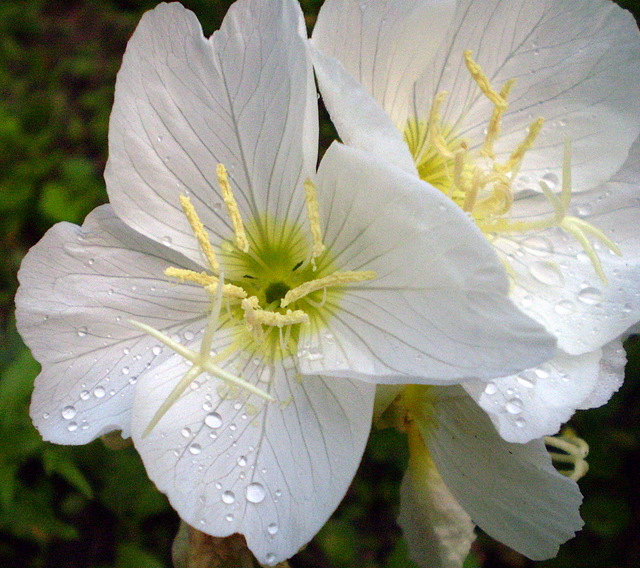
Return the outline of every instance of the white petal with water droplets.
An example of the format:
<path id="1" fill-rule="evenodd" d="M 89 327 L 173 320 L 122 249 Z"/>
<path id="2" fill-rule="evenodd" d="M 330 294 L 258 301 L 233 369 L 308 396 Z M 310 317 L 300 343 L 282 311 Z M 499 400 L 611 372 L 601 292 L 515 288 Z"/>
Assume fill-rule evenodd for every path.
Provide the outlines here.
<path id="1" fill-rule="evenodd" d="M 271 368 L 241 352 L 219 364 L 271 393 L 278 401 L 270 403 L 240 390 L 229 389 L 218 380 L 200 377 L 197 388 L 188 388 L 146 438 L 142 433 L 158 408 L 189 367 L 173 358 L 141 379 L 134 406 L 133 439 L 151 478 L 167 496 L 182 518 L 194 527 L 209 534 L 224 536 L 239 532 L 245 535 L 249 547 L 261 563 L 274 564 L 292 556 L 315 535 L 341 500 L 357 468 L 368 436 L 375 387 L 363 383 L 317 376 L 298 377 L 291 359 L 274 364 Z M 218 332 L 214 342 L 214 350 L 223 349 L 232 337 Z"/>
<path id="2" fill-rule="evenodd" d="M 560 428 L 587 399 L 592 391 L 597 388 L 602 379 L 599 374 L 603 350 L 599 350 L 575 356 L 560 352 L 551 360 L 538 367 L 524 371 L 516 375 L 495 379 L 488 384 L 480 381 L 464 382 L 464 388 L 480 405 L 488 414 L 503 438 L 510 442 L 523 443 L 547 435 L 555 434 Z"/>
<path id="3" fill-rule="evenodd" d="M 460 387 L 434 387 L 429 393 L 429 400 L 436 400 L 433 414 L 429 413 L 430 405 L 424 405 L 425 415 L 416 416 L 417 424 L 445 484 L 474 522 L 492 537 L 534 560 L 550 558 L 556 554 L 560 544 L 571 538 L 582 525 L 578 509 L 582 499 L 576 483 L 556 471 L 541 439 L 524 444 L 515 444 L 503 441 L 484 412 Z"/>
<path id="4" fill-rule="evenodd" d="M 466 377 L 490 377 L 503 374 L 506 369 L 521 370 L 550 357 L 554 348 L 554 341 L 508 301 L 506 276 L 491 247 L 477 228 L 459 208 L 431 186 L 356 149 L 334 144 L 326 153 L 318 172 L 318 194 L 326 244 L 338 269 L 371 270 L 378 274 L 374 280 L 345 286 L 344 293 L 329 307 L 326 325 L 332 336 L 318 332 L 311 326 L 301 326 L 301 344 L 323 356 L 300 359 L 302 372 L 354 377 L 371 381 L 397 383 L 420 381 L 446 382 Z"/>
<path id="5" fill-rule="evenodd" d="M 110 200 L 121 218 L 136 230 L 158 241 L 165 237 L 175 249 L 198 261 L 201 257 L 177 198 L 180 193 L 188 194 L 215 244 L 230 236 L 232 226 L 221 199 L 216 172 L 217 163 L 225 164 L 240 209 L 246 217 L 258 217 L 268 209 L 271 216 L 296 221 L 303 211 L 303 194 L 298 187 L 313 171 L 317 157 L 317 102 L 311 65 L 306 50 L 306 34 L 299 5 L 289 0 L 256 3 L 240 0 L 230 8 L 220 30 L 205 40 L 195 15 L 178 4 L 163 4 L 144 15 L 129 43 L 116 84 L 115 100 L 110 122 L 109 159 L 105 174 Z"/>
<path id="6" fill-rule="evenodd" d="M 31 406 L 31 417 L 45 439 L 62 444 L 83 444 L 110 430 L 121 429 L 125 437 L 129 435 L 134 385 L 147 370 L 171 356 L 156 340 L 134 328 L 127 320 L 131 318 L 143 320 L 167 333 L 193 337 L 202 330 L 208 303 L 202 289 L 170 282 L 162 272 L 170 264 L 193 268 L 190 261 L 175 252 L 136 233 L 116 217 L 108 205 L 92 211 L 81 228 L 65 222 L 54 226 L 26 256 L 19 272 L 20 287 L 16 299 L 17 328 L 37 359 L 42 365 L 42 371 L 36 380 Z"/>
<path id="7" fill-rule="evenodd" d="M 510 268 L 514 277 L 514 285 L 511 296 L 523 311 L 543 324 L 549 332 L 557 336 L 559 347 L 568 353 L 579 354 L 597 349 L 621 335 L 640 318 L 640 234 L 637 229 L 640 224 L 640 141 L 636 141 L 625 165 L 611 181 L 592 191 L 573 196 L 571 213 L 591 224 L 616 243 L 623 255 L 618 256 L 594 239 L 594 245 L 607 280 L 606 284 L 599 278 L 589 258 L 574 237 L 555 227 L 526 237 L 502 236 L 492 242 Z M 514 219 L 531 219 L 548 216 L 545 197 L 529 196 L 516 201 L 513 211 Z"/>
<path id="8" fill-rule="evenodd" d="M 442 111 L 442 120 L 472 144 L 481 144 L 493 105 L 482 95 L 466 69 L 462 55 L 464 50 L 470 49 L 497 91 L 509 79 L 516 79 L 502 127 L 503 135 L 496 147 L 497 153 L 508 153 L 520 142 L 529 123 L 538 117 L 545 118 L 546 124 L 533 149 L 526 154 L 521 173 L 537 179 L 550 173 L 560 176 L 564 142 L 569 137 L 573 148 L 573 174 L 576 191 L 588 190 L 605 181 L 620 168 L 631 145 L 640 130 L 640 35 L 633 16 L 612 3 L 599 0 L 568 0 L 542 1 L 520 0 L 464 0 L 457 3 L 456 14 L 446 41 L 442 43 L 439 53 L 415 87 L 416 108 L 420 118 L 426 118 L 434 95 L 442 91 L 450 92 Z M 532 189 L 540 190 L 535 181 Z"/>
<path id="9" fill-rule="evenodd" d="M 600 361 L 598 379 L 593 389 L 585 399 L 581 403 L 579 407 L 581 409 L 595 408 L 605 404 L 618 389 L 622 386 L 625 376 L 625 367 L 627 360 L 626 354 L 621 340 L 616 340 L 602 347 L 602 357 Z"/>

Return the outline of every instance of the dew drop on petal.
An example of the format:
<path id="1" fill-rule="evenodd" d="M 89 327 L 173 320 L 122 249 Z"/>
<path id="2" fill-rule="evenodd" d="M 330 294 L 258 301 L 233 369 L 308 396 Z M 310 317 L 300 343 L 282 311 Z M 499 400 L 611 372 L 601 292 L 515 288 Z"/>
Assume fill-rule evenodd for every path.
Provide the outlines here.
<path id="1" fill-rule="evenodd" d="M 220 428 L 223 422 L 221 417 L 218 413 L 214 412 L 209 414 L 205 418 L 205 424 L 209 427 L 215 429 Z"/>
<path id="2" fill-rule="evenodd" d="M 515 420 L 515 425 L 519 428 L 523 428 L 526 424 L 526 422 L 524 418 L 521 417 Z"/>
<path id="3" fill-rule="evenodd" d="M 185 331 L 184 334 L 184 339 L 187 341 L 191 341 L 193 340 L 195 336 L 193 332 L 189 331 Z"/>
<path id="4" fill-rule="evenodd" d="M 222 495 L 222 501 L 226 504 L 233 504 L 235 501 L 235 495 L 232 491 L 228 490 L 229 491 L 225 491 Z"/>
<path id="5" fill-rule="evenodd" d="M 557 302 L 554 308 L 555 312 L 560 315 L 567 315 L 571 314 L 575 312 L 576 308 L 575 304 L 569 300 L 562 300 Z"/>
<path id="6" fill-rule="evenodd" d="M 172 238 L 169 236 L 165 236 L 161 238 L 161 242 L 165 245 L 167 245 L 167 246 L 172 244 Z"/>
<path id="7" fill-rule="evenodd" d="M 270 523 L 267 528 L 267 532 L 271 535 L 276 535 L 279 529 L 278 525 L 275 523 Z"/>
<path id="8" fill-rule="evenodd" d="M 535 236 L 528 238 L 521 244 L 526 247 L 530 253 L 536 256 L 547 256 L 554 252 L 553 246 L 550 240 L 545 237 Z"/>
<path id="9" fill-rule="evenodd" d="M 77 335 L 80 337 L 82 337 L 86 336 L 88 331 L 86 327 L 79 327 L 77 331 Z"/>
<path id="10" fill-rule="evenodd" d="M 89 391 L 85 390 L 81 392 L 80 395 L 81 400 L 87 400 L 90 398 L 90 394 Z"/>
<path id="11" fill-rule="evenodd" d="M 489 395 L 490 396 L 494 395 L 497 391 L 497 388 L 495 384 L 491 382 L 489 382 L 486 386 L 484 390 L 485 394 Z"/>
<path id="12" fill-rule="evenodd" d="M 517 397 L 509 399 L 505 405 L 505 408 L 508 413 L 513 415 L 521 413 L 523 409 L 523 404 L 521 399 Z"/>
<path id="13" fill-rule="evenodd" d="M 188 428 L 186 427 L 182 429 L 181 432 L 182 437 L 187 438 L 189 438 L 191 435 L 191 430 Z"/>
<path id="14" fill-rule="evenodd" d="M 558 176 L 554 173 L 548 173 L 542 176 L 542 181 L 546 184 L 549 189 L 554 190 L 558 185 L 560 180 L 559 180 Z"/>
<path id="15" fill-rule="evenodd" d="M 101 398 L 105 396 L 106 392 L 105 388 L 99 386 L 94 389 L 93 393 L 96 398 Z"/>
<path id="16" fill-rule="evenodd" d="M 578 206 L 576 212 L 579 217 L 585 217 L 591 214 L 592 212 L 592 206 L 589 204 L 583 204 Z"/>
<path id="17" fill-rule="evenodd" d="M 77 430 L 78 426 L 76 422 L 72 422 L 67 426 L 67 430 L 70 432 Z"/>
<path id="18" fill-rule="evenodd" d="M 62 417 L 65 419 L 69 420 L 73 418 L 76 414 L 76 409 L 72 406 L 66 406 L 62 411 Z"/>
<path id="19" fill-rule="evenodd" d="M 233 522 L 234 518 L 234 515 L 230 513 L 225 516 L 225 520 L 228 522 Z"/>
<path id="20" fill-rule="evenodd" d="M 247 460 L 245 456 L 240 456 L 239 458 L 238 456 L 237 462 L 239 466 L 244 467 L 247 465 Z"/>
<path id="21" fill-rule="evenodd" d="M 535 261 L 528 268 L 531 275 L 542 284 L 553 286 L 562 286 L 564 282 L 564 278 L 560 269 L 556 263 L 549 261 Z"/>
<path id="22" fill-rule="evenodd" d="M 189 451 L 192 455 L 196 455 L 200 454 L 202 449 L 200 445 L 201 444 L 194 443 L 189 446 Z"/>
<path id="23" fill-rule="evenodd" d="M 246 489 L 246 497 L 249 502 L 256 504 L 261 503 L 264 499 L 266 495 L 266 492 L 263 486 L 259 483 L 254 482 L 248 485 Z"/>
<path id="24" fill-rule="evenodd" d="M 581 290 L 578 294 L 578 300 L 587 305 L 596 305 L 602 302 L 603 298 L 602 292 L 596 288 L 592 287 L 586 287 Z"/>
<path id="25" fill-rule="evenodd" d="M 275 554 L 271 553 L 268 553 L 266 556 L 266 561 L 268 565 L 274 565 L 276 562 L 276 558 Z"/>
<path id="26" fill-rule="evenodd" d="M 128 375 L 130 371 L 128 367 L 123 367 L 121 371 L 123 375 Z"/>
<path id="27" fill-rule="evenodd" d="M 159 355 L 162 351 L 162 347 L 157 345 L 152 348 L 152 351 L 153 355 Z"/>

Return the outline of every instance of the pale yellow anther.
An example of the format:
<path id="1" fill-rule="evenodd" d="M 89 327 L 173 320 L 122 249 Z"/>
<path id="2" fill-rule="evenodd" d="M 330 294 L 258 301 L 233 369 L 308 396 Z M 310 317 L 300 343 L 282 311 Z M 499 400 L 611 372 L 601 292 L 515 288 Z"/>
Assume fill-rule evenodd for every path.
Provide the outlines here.
<path id="1" fill-rule="evenodd" d="M 466 189 L 464 202 L 462 208 L 465 212 L 469 212 L 473 211 L 479 191 L 483 188 L 485 184 L 483 171 L 480 167 L 476 167 L 473 172 L 473 175 L 470 186 Z"/>
<path id="2" fill-rule="evenodd" d="M 326 248 L 322 241 L 323 236 L 321 227 L 318 200 L 315 186 L 311 180 L 307 179 L 304 183 L 306 205 L 308 218 L 313 242 L 311 257 L 313 259 L 317 258 Z"/>
<path id="3" fill-rule="evenodd" d="M 493 89 L 489 80 L 482 70 L 479 64 L 474 61 L 470 50 L 466 50 L 463 54 L 467 68 L 473 79 L 486 97 L 498 108 L 503 111 L 506 110 L 507 106 L 506 98 L 502 96 L 502 93 L 498 93 Z M 503 90 L 507 87 L 507 93 L 511 86 L 504 85 Z"/>
<path id="4" fill-rule="evenodd" d="M 308 316 L 303 310 L 289 310 L 284 314 L 281 313 L 258 309 L 253 311 L 255 319 L 259 324 L 274 327 L 281 327 L 306 323 L 310 320 Z"/>
<path id="5" fill-rule="evenodd" d="M 492 159 L 495 159 L 494 145 L 501 133 L 501 125 L 502 117 L 508 106 L 508 96 L 515 82 L 513 79 L 506 82 L 499 94 L 504 101 L 504 105 L 494 105 L 494 109 L 488 125 L 487 134 L 481 151 L 482 155 Z"/>
<path id="6" fill-rule="evenodd" d="M 199 218 L 195 209 L 189 198 L 184 195 L 180 195 L 179 199 L 183 210 L 196 237 L 202 252 L 210 266 L 211 270 L 216 274 L 219 270 L 219 264 L 217 260 L 215 252 L 210 242 L 209 237 L 202 223 Z"/>
<path id="7" fill-rule="evenodd" d="M 512 153 L 508 160 L 503 164 L 494 164 L 494 170 L 501 172 L 510 172 L 514 175 L 517 174 L 522 160 L 527 151 L 532 148 L 537 137 L 544 123 L 544 118 L 538 118 L 532 122 L 524 139 Z"/>
<path id="8" fill-rule="evenodd" d="M 168 267 L 163 273 L 168 277 L 175 278 L 183 282 L 188 281 L 203 286 L 210 294 L 215 294 L 219 280 L 217 277 L 210 275 L 205 272 L 197 272 L 190 270 L 173 267 Z M 223 297 L 228 298 L 242 299 L 246 297 L 246 292 L 240 287 L 230 284 L 224 284 L 223 289 Z"/>
<path id="9" fill-rule="evenodd" d="M 373 271 L 368 270 L 366 271 L 352 271 L 336 272 L 328 276 L 306 282 L 288 291 L 281 301 L 281 307 L 285 307 L 311 293 L 322 289 L 332 287 L 372 280 L 377 277 L 377 273 Z"/>
<path id="10" fill-rule="evenodd" d="M 437 94 L 435 97 L 430 110 L 430 114 L 427 125 L 426 142 L 433 145 L 437 150 L 440 155 L 446 159 L 454 159 L 454 154 L 448 146 L 446 141 L 441 131 L 439 110 L 442 104 L 448 95 L 447 91 L 444 91 Z"/>
<path id="11" fill-rule="evenodd" d="M 227 170 L 223 164 L 218 164 L 216 169 L 219 184 L 221 189 L 223 200 L 226 206 L 233 225 L 236 240 L 236 244 L 239 249 L 244 252 L 248 252 L 249 248 L 249 242 L 248 242 L 239 208 L 231 187 L 228 177 Z"/>

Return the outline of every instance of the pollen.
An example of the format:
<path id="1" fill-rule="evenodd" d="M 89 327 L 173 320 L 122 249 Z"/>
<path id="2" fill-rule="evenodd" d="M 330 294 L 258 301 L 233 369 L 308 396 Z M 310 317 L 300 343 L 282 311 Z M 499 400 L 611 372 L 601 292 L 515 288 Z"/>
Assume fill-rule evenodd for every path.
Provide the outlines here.
<path id="1" fill-rule="evenodd" d="M 304 184 L 307 212 L 313 244 L 311 255 L 312 261 L 325 251 L 325 246 L 322 241 L 322 231 L 320 221 L 319 209 L 316 190 L 315 186 L 311 180 L 307 179 Z"/>
<path id="2" fill-rule="evenodd" d="M 234 196 L 229 180 L 226 168 L 223 164 L 218 164 L 216 171 L 224 202 L 232 222 L 236 240 L 236 245 L 241 251 L 246 252 L 249 250 L 249 244 L 244 227 L 244 225 L 237 202 Z"/>
<path id="3" fill-rule="evenodd" d="M 184 195 L 180 195 L 180 202 L 184 213 L 190 225 L 200 247 L 211 268 L 212 272 L 217 273 L 219 270 L 219 264 L 214 250 L 210 242 L 209 237 L 192 203 L 188 197 Z"/>

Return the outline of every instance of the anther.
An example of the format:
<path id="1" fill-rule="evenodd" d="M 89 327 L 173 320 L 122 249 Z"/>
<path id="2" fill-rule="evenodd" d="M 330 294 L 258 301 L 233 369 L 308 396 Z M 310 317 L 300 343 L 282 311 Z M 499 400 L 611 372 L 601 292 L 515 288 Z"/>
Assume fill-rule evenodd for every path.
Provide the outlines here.
<path id="1" fill-rule="evenodd" d="M 377 277 L 377 273 L 369 270 L 367 271 L 352 271 L 336 272 L 328 276 L 306 282 L 288 291 L 281 301 L 281 306 L 283 308 L 292 303 L 315 291 L 330 287 L 339 286 L 354 283 L 372 280 Z"/>
<path id="2" fill-rule="evenodd" d="M 210 266 L 211 270 L 216 274 L 219 270 L 219 266 L 214 249 L 213 249 L 208 236 L 204 227 L 196 212 L 195 208 L 188 197 L 184 195 L 180 195 L 179 199 L 184 213 L 187 218 L 202 251 Z"/>
<path id="3" fill-rule="evenodd" d="M 589 468 L 585 458 L 587 457 L 589 450 L 588 444 L 582 439 L 575 435 L 572 430 L 568 429 L 556 436 L 545 436 L 544 441 L 548 451 L 554 463 L 560 466 L 559 471 L 571 479 L 577 481 L 586 474 Z M 566 467 L 570 467 L 567 471 Z"/>
<path id="4" fill-rule="evenodd" d="M 210 275 L 205 272 L 197 272 L 190 270 L 173 267 L 168 267 L 163 273 L 168 277 L 175 278 L 183 282 L 187 281 L 202 285 L 210 294 L 215 294 L 217 289 L 219 280 L 217 277 Z M 223 289 L 223 297 L 228 298 L 242 299 L 247 296 L 246 292 L 240 287 L 230 284 L 224 284 Z"/>
<path id="5" fill-rule="evenodd" d="M 238 205 L 233 193 L 228 177 L 227 170 L 223 164 L 218 164 L 216 169 L 218 180 L 221 190 L 223 199 L 232 222 L 236 239 L 236 244 L 239 249 L 244 252 L 248 252 L 249 248 L 249 244 L 245 233 L 244 226 Z"/>
<path id="6" fill-rule="evenodd" d="M 318 200 L 315 186 L 311 180 L 307 179 L 304 183 L 306 205 L 308 218 L 313 242 L 313 247 L 311 253 L 312 261 L 325 251 L 325 246 L 322 241 L 322 232 L 320 220 Z"/>

